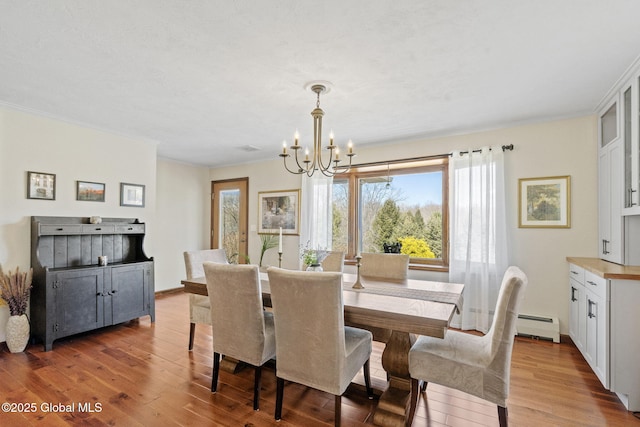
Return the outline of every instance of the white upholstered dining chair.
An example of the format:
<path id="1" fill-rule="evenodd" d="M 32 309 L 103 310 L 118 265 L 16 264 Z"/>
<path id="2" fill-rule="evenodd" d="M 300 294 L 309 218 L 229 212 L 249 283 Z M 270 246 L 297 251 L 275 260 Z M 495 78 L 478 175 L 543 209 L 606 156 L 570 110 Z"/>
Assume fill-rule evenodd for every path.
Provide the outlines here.
<path id="1" fill-rule="evenodd" d="M 317 272 L 293 271 L 270 267 L 268 271 L 275 322 L 276 340 L 276 368 L 277 386 L 275 420 L 281 420 L 285 380 L 302 384 L 334 395 L 335 415 L 335 425 L 340 426 L 341 410 L 341 396 L 360 369 L 364 368 L 365 382 L 369 398 L 373 397 L 370 381 L 369 360 L 372 349 L 372 336 L 369 331 L 345 326 L 342 283 L 342 274 L 337 272 Z"/>
<path id="2" fill-rule="evenodd" d="M 214 346 L 214 355 L 211 391 L 216 393 L 221 355 L 229 356 L 255 367 L 253 408 L 259 410 L 260 383 L 262 365 L 274 357 L 276 353 L 273 313 L 264 310 L 258 265 L 249 265 L 219 264 L 205 261 L 204 268 L 211 307 L 212 334 Z"/>
<path id="3" fill-rule="evenodd" d="M 343 272 L 344 261 L 345 255 L 343 251 L 330 251 L 321 264 L 323 271 L 328 272 Z"/>
<path id="4" fill-rule="evenodd" d="M 415 413 L 418 397 L 418 382 L 423 381 L 423 392 L 428 381 L 462 391 L 493 403 L 497 405 L 500 427 L 507 426 L 507 414 L 506 401 L 509 391 L 511 357 L 518 312 L 527 284 L 527 276 L 518 268 L 513 266 L 508 268 L 504 276 L 499 293 L 492 324 L 488 333 L 484 337 L 453 330 L 447 331 L 444 339 L 422 336 L 418 338 L 409 353 L 409 370 L 412 378 L 411 383 L 412 397 L 411 395 L 410 421 Z"/>
<path id="5" fill-rule="evenodd" d="M 209 261 L 219 263 L 228 263 L 224 249 L 208 249 L 206 250 L 184 251 L 184 257 L 187 279 L 191 279 L 205 276 L 203 266 L 203 262 Z M 202 324 L 211 325 L 210 304 L 208 296 L 194 294 L 190 292 L 189 297 L 190 328 L 188 349 L 191 351 L 193 347 L 196 324 Z"/>
<path id="6" fill-rule="evenodd" d="M 402 280 L 406 279 L 408 275 L 409 255 L 405 254 L 375 253 L 362 253 L 360 272 L 361 276 L 368 276 L 396 280 Z"/>

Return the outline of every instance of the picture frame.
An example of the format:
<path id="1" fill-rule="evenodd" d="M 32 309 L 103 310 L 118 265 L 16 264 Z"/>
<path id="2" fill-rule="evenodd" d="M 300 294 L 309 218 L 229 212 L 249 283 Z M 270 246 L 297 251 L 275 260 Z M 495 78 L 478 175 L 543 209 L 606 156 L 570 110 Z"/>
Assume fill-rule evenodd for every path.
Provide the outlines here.
<path id="1" fill-rule="evenodd" d="M 145 185 L 126 183 L 120 183 L 120 206 L 137 207 L 145 207 Z"/>
<path id="2" fill-rule="evenodd" d="M 551 177 L 526 178 L 519 179 L 518 207 L 519 221 L 519 228 L 570 228 L 571 213 L 570 208 L 571 185 L 570 176 L 553 176 Z"/>
<path id="3" fill-rule="evenodd" d="M 258 192 L 258 234 L 279 234 L 281 227 L 283 235 L 299 235 L 300 211 L 300 190 L 284 190 L 280 191 Z"/>
<path id="4" fill-rule="evenodd" d="M 104 183 L 93 182 L 85 181 L 77 181 L 76 192 L 76 200 L 82 201 L 105 202 L 105 191 L 106 187 Z"/>
<path id="5" fill-rule="evenodd" d="M 51 200 L 55 200 L 56 196 L 56 175 L 51 173 L 28 171 L 27 174 L 27 199 Z"/>

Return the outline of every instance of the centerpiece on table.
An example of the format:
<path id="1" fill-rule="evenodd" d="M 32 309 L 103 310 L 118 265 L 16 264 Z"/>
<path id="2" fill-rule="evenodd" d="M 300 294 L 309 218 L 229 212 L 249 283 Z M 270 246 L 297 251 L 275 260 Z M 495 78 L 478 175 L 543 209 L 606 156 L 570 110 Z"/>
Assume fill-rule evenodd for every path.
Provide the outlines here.
<path id="1" fill-rule="evenodd" d="M 6 342 L 9 349 L 12 353 L 17 353 L 21 352 L 25 349 L 29 339 L 30 329 L 29 321 L 26 315 L 27 303 L 29 298 L 32 280 L 33 270 L 31 269 L 27 272 L 20 272 L 18 267 L 13 274 L 10 270 L 6 275 L 0 265 L 0 297 L 9 307 L 10 315 L 6 325 Z"/>
<path id="2" fill-rule="evenodd" d="M 303 263 L 303 268 L 307 271 L 323 271 L 321 264 L 323 260 L 327 257 L 328 251 L 321 249 L 311 249 L 309 246 L 309 241 L 304 248 L 301 248 L 301 259 Z"/>

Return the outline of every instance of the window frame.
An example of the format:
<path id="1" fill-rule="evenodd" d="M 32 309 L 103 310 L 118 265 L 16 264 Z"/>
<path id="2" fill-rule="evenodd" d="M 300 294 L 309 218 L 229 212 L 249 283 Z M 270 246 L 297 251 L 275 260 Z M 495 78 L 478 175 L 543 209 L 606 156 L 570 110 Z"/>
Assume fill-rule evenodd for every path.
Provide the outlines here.
<path id="1" fill-rule="evenodd" d="M 345 256 L 345 264 L 351 265 L 355 264 L 355 257 L 357 253 L 358 239 L 358 226 L 360 214 L 360 200 L 359 181 L 364 178 L 385 177 L 389 175 L 399 175 L 434 172 L 438 171 L 442 173 L 442 215 L 443 221 L 442 228 L 442 258 L 438 259 L 416 258 L 411 258 L 409 268 L 417 270 L 426 270 L 446 272 L 449 266 L 449 235 L 448 231 L 449 219 L 449 168 L 448 155 L 417 159 L 398 160 L 353 166 L 349 172 L 335 175 L 334 180 L 347 181 L 348 189 L 348 221 L 347 252 Z"/>

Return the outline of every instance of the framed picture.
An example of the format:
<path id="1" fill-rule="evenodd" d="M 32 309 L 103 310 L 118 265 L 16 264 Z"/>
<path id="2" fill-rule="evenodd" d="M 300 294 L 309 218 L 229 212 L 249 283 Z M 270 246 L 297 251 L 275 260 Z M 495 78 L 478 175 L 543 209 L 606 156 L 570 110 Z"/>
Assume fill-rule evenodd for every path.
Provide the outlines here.
<path id="1" fill-rule="evenodd" d="M 77 201 L 88 201 L 105 202 L 105 184 L 101 183 L 81 181 L 77 181 Z"/>
<path id="2" fill-rule="evenodd" d="M 143 207 L 145 206 L 145 186 L 136 184 L 125 183 L 121 183 L 120 188 L 120 206 Z"/>
<path id="3" fill-rule="evenodd" d="M 55 200 L 56 184 L 56 175 L 54 174 L 28 171 L 27 176 L 27 198 L 30 199 Z"/>
<path id="4" fill-rule="evenodd" d="M 570 176 L 556 176 L 554 177 L 548 177 L 519 179 L 519 228 L 570 228 Z"/>
<path id="5" fill-rule="evenodd" d="M 258 197 L 259 227 L 258 234 L 278 234 L 281 226 L 282 230 L 282 234 L 295 235 L 299 235 L 300 197 L 300 190 L 286 190 L 284 191 L 258 192 Z"/>

